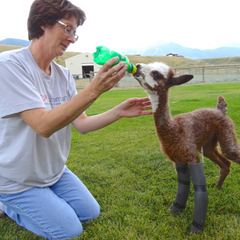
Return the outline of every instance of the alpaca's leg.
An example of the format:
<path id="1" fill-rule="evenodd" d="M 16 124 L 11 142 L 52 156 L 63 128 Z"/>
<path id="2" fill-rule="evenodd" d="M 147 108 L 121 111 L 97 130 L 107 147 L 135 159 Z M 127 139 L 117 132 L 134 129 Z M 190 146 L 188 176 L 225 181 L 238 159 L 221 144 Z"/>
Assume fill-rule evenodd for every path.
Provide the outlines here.
<path id="1" fill-rule="evenodd" d="M 237 141 L 237 139 L 234 131 L 234 127 L 232 122 L 231 119 L 228 118 L 221 122 L 221 124 L 218 128 L 217 136 L 221 147 L 221 150 L 223 154 L 223 156 L 239 164 L 240 164 L 240 147 Z"/>
<path id="2" fill-rule="evenodd" d="M 210 156 L 208 158 L 218 165 L 220 167 L 219 178 L 217 184 L 216 183 L 215 187 L 221 187 L 226 178 L 230 172 L 231 163 L 233 163 L 227 159 L 223 157 L 223 156 L 216 148 L 216 151 Z"/>
<path id="3" fill-rule="evenodd" d="M 190 176 L 191 176 L 194 187 L 194 206 L 193 221 L 191 227 L 192 231 L 195 232 L 203 231 L 204 226 L 207 214 L 208 198 L 208 194 L 206 186 L 206 180 L 203 165 L 202 163 L 198 163 L 194 164 L 189 164 Z"/>
<path id="4" fill-rule="evenodd" d="M 230 171 L 231 164 L 232 162 L 224 157 L 221 152 L 217 149 L 215 141 L 213 141 L 204 146 L 203 148 L 204 156 L 208 158 L 219 166 L 220 170 L 219 180 L 218 181 L 216 185 L 216 187 L 221 187 L 223 183 Z"/>
<path id="5" fill-rule="evenodd" d="M 185 209 L 190 189 L 190 178 L 189 169 L 187 165 L 177 164 L 176 167 L 178 178 L 178 188 L 174 203 L 172 205 L 170 208 L 170 212 L 171 211 L 174 213 L 180 213 Z"/>

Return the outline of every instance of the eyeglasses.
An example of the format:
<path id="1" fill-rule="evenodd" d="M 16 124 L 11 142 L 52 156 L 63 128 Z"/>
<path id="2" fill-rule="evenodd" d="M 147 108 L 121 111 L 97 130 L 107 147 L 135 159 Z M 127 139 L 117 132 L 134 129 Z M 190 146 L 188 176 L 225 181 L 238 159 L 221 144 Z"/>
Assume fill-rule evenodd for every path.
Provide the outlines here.
<path id="1" fill-rule="evenodd" d="M 60 21 L 57 21 L 58 23 L 64 26 L 65 26 L 65 33 L 70 36 L 73 35 L 74 35 L 74 37 L 75 43 L 77 41 L 79 37 L 78 36 L 74 30 L 73 30 L 72 26 L 66 24 Z"/>

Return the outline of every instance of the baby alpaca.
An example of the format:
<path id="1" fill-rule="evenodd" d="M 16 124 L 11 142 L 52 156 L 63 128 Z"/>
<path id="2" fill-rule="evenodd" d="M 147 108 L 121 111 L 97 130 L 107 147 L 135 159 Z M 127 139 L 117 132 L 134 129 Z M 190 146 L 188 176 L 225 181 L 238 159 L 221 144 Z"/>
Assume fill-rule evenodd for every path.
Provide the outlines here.
<path id="1" fill-rule="evenodd" d="M 200 160 L 198 153 L 202 150 L 204 155 L 219 166 L 220 170 L 220 175 L 216 187 L 221 187 L 225 179 L 230 172 L 231 160 L 240 164 L 240 148 L 237 141 L 232 120 L 226 116 L 227 108 L 227 103 L 221 95 L 218 99 L 217 109 L 206 108 L 183 114 L 172 117 L 170 112 L 168 100 L 168 91 L 170 87 L 183 84 L 192 79 L 193 75 L 185 75 L 175 76 L 172 70 L 166 65 L 162 63 L 157 62 L 148 64 L 137 64 L 137 71 L 133 76 L 147 92 L 152 104 L 153 112 L 157 135 L 161 143 L 162 150 L 167 157 L 175 163 L 178 176 L 178 189 L 175 200 L 170 209 L 173 213 L 180 213 L 185 209 L 190 189 L 190 176 L 194 186 L 194 208 L 193 221 L 191 227 L 193 232 L 203 231 L 203 229 L 207 213 L 208 197 L 206 182 L 203 166 Z M 217 146 L 219 142 L 222 152 L 220 152 Z"/>

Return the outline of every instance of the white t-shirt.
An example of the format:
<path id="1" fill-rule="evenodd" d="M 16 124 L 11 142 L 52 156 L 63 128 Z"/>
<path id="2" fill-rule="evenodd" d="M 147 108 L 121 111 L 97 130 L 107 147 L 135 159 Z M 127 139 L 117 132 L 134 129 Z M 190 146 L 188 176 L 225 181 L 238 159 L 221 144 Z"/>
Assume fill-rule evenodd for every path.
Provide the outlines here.
<path id="1" fill-rule="evenodd" d="M 66 102 L 75 96 L 77 93 L 74 80 L 70 73 L 70 71 L 52 61 L 51 66 L 51 76 L 46 75 L 37 65 L 28 47 L 22 49 L 0 53 L 0 193 L 15 193 L 23 191 L 33 187 L 44 187 L 52 185 L 60 178 L 64 171 L 70 148 L 71 134 L 71 124 L 56 132 L 49 138 L 45 138 L 39 135 L 28 125 L 21 118 L 18 113 L 29 109 L 40 108 L 44 108 L 50 110 Z"/>

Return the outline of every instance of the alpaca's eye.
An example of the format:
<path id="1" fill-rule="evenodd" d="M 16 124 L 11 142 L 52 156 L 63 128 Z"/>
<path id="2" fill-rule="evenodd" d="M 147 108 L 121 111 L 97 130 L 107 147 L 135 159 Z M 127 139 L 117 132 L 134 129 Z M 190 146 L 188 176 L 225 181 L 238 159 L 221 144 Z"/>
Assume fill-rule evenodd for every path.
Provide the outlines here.
<path id="1" fill-rule="evenodd" d="M 154 77 L 159 79 L 160 78 L 161 78 L 158 72 L 157 71 L 153 71 L 152 73 Z"/>
<path id="2" fill-rule="evenodd" d="M 151 75 L 155 80 L 163 80 L 164 78 L 164 76 L 158 71 L 153 71 L 152 70 Z"/>

